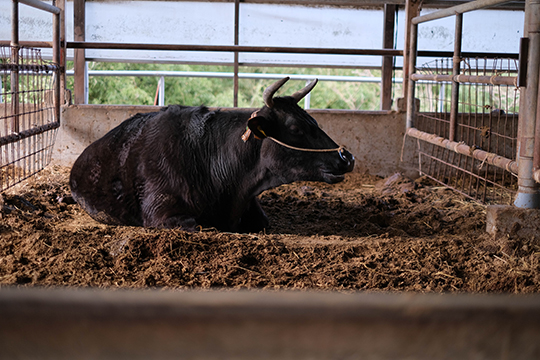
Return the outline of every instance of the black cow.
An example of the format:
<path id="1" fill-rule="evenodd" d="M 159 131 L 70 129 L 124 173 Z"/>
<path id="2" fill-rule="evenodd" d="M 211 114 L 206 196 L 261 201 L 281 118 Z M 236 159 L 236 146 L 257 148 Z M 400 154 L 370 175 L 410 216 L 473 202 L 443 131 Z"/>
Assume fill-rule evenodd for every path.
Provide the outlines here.
<path id="1" fill-rule="evenodd" d="M 240 109 L 211 111 L 205 107 L 168 106 L 157 112 L 136 115 L 126 120 L 87 148 L 75 162 L 71 171 L 70 184 L 73 197 L 94 219 L 108 224 L 171 228 L 180 227 L 185 230 L 193 231 L 200 227 L 214 227 L 222 231 L 257 232 L 268 226 L 268 220 L 256 197 L 262 191 L 287 183 L 306 180 L 335 183 L 344 179 L 343 175 L 354 168 L 354 157 L 347 151 L 337 145 L 297 103 L 315 87 L 316 80 L 290 97 L 274 97 L 275 92 L 290 78 L 284 78 L 267 88 L 263 94 L 265 106 L 254 112 Z"/>

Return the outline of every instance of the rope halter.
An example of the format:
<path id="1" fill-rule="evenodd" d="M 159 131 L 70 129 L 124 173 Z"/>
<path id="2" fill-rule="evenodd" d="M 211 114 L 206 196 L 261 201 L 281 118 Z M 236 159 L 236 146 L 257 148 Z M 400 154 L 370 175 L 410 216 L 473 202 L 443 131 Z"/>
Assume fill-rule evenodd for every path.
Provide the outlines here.
<path id="1" fill-rule="evenodd" d="M 345 148 L 344 146 L 340 146 L 336 148 L 322 149 L 318 149 L 302 148 L 289 145 L 275 138 L 270 136 L 265 137 L 269 139 L 282 146 L 293 150 L 305 152 L 315 152 L 322 153 L 338 151 L 340 158 L 344 161 L 350 161 L 346 159 L 344 154 Z M 252 132 L 247 126 L 246 130 L 241 139 L 246 143 L 248 139 Z M 255 134 L 254 137 L 260 140 Z"/>

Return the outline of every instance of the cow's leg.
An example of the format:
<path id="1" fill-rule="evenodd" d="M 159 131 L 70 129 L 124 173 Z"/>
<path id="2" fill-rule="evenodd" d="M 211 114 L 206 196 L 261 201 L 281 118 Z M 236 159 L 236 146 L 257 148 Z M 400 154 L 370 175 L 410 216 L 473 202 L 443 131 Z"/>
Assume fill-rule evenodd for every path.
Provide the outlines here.
<path id="1" fill-rule="evenodd" d="M 181 211 L 186 207 L 181 204 L 172 196 L 161 194 L 153 197 L 149 197 L 144 201 L 142 206 L 144 227 L 169 228 L 180 228 L 186 231 L 196 231 L 199 224 L 198 224 L 193 215 L 187 215 Z"/>
<path id="2" fill-rule="evenodd" d="M 238 232 L 257 232 L 261 231 L 266 228 L 269 224 L 268 218 L 264 211 L 261 207 L 257 198 L 253 198 L 249 204 L 247 208 L 242 215 L 238 228 Z"/>
<path id="3" fill-rule="evenodd" d="M 198 225 L 196 221 L 193 217 L 185 216 L 173 216 L 166 218 L 162 221 L 158 227 L 165 228 L 180 228 L 181 230 L 188 231 L 192 232 L 197 230 Z"/>

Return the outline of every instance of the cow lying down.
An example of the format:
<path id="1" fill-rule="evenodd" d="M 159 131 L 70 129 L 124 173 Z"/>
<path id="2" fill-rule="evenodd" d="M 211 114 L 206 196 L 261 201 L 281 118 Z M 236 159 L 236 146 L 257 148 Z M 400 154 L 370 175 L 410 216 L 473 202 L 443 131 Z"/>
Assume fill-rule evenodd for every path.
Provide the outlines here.
<path id="1" fill-rule="evenodd" d="M 257 199 L 257 195 L 263 191 L 280 185 L 297 181 L 321 181 L 333 184 L 344 179 L 343 175 L 354 168 L 354 157 L 345 149 L 337 145 L 297 103 L 315 87 L 316 80 L 291 96 L 274 97 L 275 92 L 290 78 L 284 78 L 267 88 L 263 95 L 265 106 L 254 112 L 240 109 L 211 111 L 205 107 L 169 106 L 158 112 L 134 115 L 85 149 L 73 166 L 70 178 L 71 191 L 75 199 L 94 219 L 107 224 L 171 228 L 179 227 L 185 230 L 194 231 L 201 227 L 213 227 L 222 231 L 245 232 L 257 232 L 268 226 L 268 220 Z"/>

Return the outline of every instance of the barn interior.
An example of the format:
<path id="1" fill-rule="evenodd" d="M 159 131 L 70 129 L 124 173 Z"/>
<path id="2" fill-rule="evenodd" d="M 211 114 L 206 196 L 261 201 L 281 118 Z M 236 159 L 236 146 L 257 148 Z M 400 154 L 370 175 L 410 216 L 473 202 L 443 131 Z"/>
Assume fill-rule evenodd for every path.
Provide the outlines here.
<path id="1" fill-rule="evenodd" d="M 540 1 L 363 0 L 99 1 L 82 0 L 43 2 L 39 0 L 3 1 L 0 28 L 2 98 L 0 102 L 0 192 L 12 191 L 51 167 L 69 168 L 86 147 L 135 113 L 155 111 L 166 104 L 165 84 L 169 77 L 222 77 L 232 80 L 232 105 L 237 108 L 240 83 L 246 79 L 263 77 L 268 83 L 283 76 L 279 67 L 377 69 L 380 104 L 376 110 L 311 109 L 308 99 L 303 105 L 325 132 L 356 155 L 356 173 L 387 179 L 397 176 L 431 183 L 434 189 L 448 189 L 463 198 L 463 206 L 474 207 L 485 220 L 484 235 L 498 247 L 518 244 L 537 265 L 527 267 L 528 295 L 512 295 L 512 290 L 475 292 L 458 287 L 455 295 L 444 289 L 435 294 L 421 287 L 419 291 L 339 290 L 316 291 L 312 286 L 296 292 L 285 286 L 278 291 L 254 287 L 183 287 L 179 290 L 150 284 L 138 290 L 109 286 L 94 290 L 95 284 L 58 286 L 17 282 L 8 272 L 0 273 L 0 351 L 10 357 L 76 358 L 359 358 L 539 358 L 540 300 L 538 293 L 540 147 L 538 117 L 540 65 Z M 137 76 L 152 76 L 157 82 L 155 105 L 88 104 L 89 78 L 101 76 L 129 76 L 134 74 L 92 71 L 87 64 L 93 61 L 114 62 L 214 64 L 231 66 L 231 73 L 207 74 L 154 72 Z M 277 70 L 265 75 L 240 70 L 263 65 Z M 271 242 L 261 234 L 242 237 L 242 242 L 266 241 L 271 248 Z M 17 230 L 6 225 L 0 231 L 4 242 Z M 189 243 L 193 239 L 174 232 L 163 236 Z M 460 278 L 460 273 L 434 272 L 430 276 Z M 77 231 L 108 234 L 96 226 Z M 330 76 L 320 81 L 366 81 L 359 78 L 341 80 Z M 292 74 L 292 80 L 307 81 L 311 75 Z M 255 274 L 244 261 L 237 266 Z M 367 235 L 350 242 L 366 243 Z M 370 262 L 360 265 L 370 272 Z M 307 186 L 302 192 L 318 192 Z M 378 237 L 394 237 L 383 232 Z"/>

